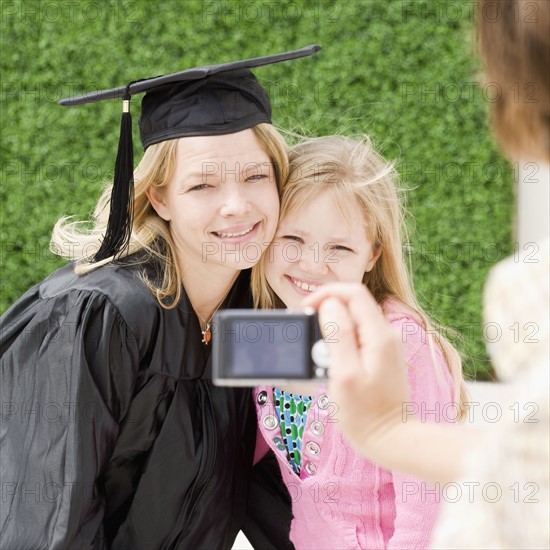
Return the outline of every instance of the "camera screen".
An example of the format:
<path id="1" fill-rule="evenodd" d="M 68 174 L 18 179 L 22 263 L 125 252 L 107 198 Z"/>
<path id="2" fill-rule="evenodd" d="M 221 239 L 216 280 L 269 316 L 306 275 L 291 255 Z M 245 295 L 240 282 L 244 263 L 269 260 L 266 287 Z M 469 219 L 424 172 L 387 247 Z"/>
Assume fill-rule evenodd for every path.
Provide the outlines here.
<path id="1" fill-rule="evenodd" d="M 223 369 L 229 378 L 298 378 L 306 376 L 310 361 L 308 341 L 308 322 L 302 318 L 292 318 L 290 319 L 262 319 L 246 320 L 242 319 L 224 320 L 220 327 L 219 341 L 224 349 Z"/>

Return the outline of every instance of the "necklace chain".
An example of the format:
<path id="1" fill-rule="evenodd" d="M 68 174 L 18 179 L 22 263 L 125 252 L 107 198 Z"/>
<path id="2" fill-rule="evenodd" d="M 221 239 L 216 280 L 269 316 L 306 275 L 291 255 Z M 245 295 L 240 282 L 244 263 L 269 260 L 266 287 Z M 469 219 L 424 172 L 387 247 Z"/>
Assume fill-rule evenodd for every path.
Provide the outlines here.
<path id="1" fill-rule="evenodd" d="M 211 324 L 214 316 L 227 297 L 231 289 L 224 295 L 224 296 L 215 309 L 208 320 L 205 320 L 197 311 L 197 315 L 202 322 L 206 326 L 203 331 L 201 325 L 201 332 L 202 338 L 201 342 L 208 345 L 211 340 Z"/>

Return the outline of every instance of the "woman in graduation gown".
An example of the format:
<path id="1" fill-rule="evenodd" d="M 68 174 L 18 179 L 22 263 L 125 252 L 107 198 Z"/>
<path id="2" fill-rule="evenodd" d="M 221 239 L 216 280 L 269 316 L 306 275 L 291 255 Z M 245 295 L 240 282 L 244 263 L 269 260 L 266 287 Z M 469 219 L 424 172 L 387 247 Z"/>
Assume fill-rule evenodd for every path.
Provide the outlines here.
<path id="1" fill-rule="evenodd" d="M 243 62 L 180 73 L 68 100 L 67 105 L 123 95 L 126 107 L 132 94 L 145 90 L 139 127 L 145 153 L 133 176 L 130 114 L 124 113 L 114 183 L 99 200 L 92 230 L 80 230 L 79 225 L 61 219 L 54 230 L 53 245 L 75 261 L 58 270 L 19 299 L 3 316 L 0 345 L 2 420 L 0 427 L 2 495 L 0 522 L 0 548 L 70 548 L 230 548 L 240 528 L 257 548 L 287 547 L 291 505 L 287 494 L 274 476 L 268 461 L 252 472 L 256 425 L 250 390 L 213 387 L 209 376 L 211 318 L 218 308 L 250 307 L 249 269 L 272 238 L 278 218 L 278 186 L 284 179 L 287 158 L 284 141 L 271 125 L 268 95 Z M 315 53 L 316 49 L 254 60 L 253 66 Z"/>

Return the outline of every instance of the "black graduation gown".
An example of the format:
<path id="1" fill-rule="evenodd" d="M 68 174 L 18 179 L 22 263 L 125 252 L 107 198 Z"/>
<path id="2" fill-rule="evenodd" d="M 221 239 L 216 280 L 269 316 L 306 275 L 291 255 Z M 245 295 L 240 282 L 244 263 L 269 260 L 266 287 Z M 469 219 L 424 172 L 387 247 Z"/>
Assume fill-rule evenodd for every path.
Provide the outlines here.
<path id="1" fill-rule="evenodd" d="M 253 474 L 252 463 L 256 433 L 256 420 L 250 390 L 214 387 L 208 377 L 209 348 L 201 344 L 200 327 L 186 295 L 175 309 L 164 310 L 139 278 L 141 265 L 106 265 L 84 276 L 75 276 L 70 263 L 30 290 L 2 316 L 0 345 L 2 416 L 0 426 L 2 498 L 0 504 L 0 547 L 13 549 L 64 548 L 193 549 L 230 548 L 239 529 L 243 529 L 256 549 L 292 547 L 287 538 L 290 524 L 290 499 L 269 457 Z M 248 272 L 241 273 L 223 307 L 250 307 Z"/>

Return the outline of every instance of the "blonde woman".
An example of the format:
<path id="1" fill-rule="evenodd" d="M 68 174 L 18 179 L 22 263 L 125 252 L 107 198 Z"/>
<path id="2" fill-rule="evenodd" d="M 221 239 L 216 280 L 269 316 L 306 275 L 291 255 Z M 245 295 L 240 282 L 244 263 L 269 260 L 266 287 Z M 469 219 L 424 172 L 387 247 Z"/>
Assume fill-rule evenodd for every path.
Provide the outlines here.
<path id="1" fill-rule="evenodd" d="M 339 135 L 308 140 L 290 149 L 289 175 L 281 200 L 281 217 L 275 238 L 261 262 L 253 268 L 253 289 L 257 308 L 299 307 L 303 299 L 324 285 L 337 282 L 360 282 L 369 289 L 405 346 L 411 399 L 405 412 L 429 422 L 454 422 L 464 414 L 465 395 L 459 355 L 421 308 L 414 294 L 411 278 L 402 254 L 403 216 L 394 169 L 375 152 L 368 138 L 354 140 Z M 257 449 L 257 458 L 269 447 L 277 455 L 283 478 L 294 501 L 291 539 L 297 548 L 325 549 L 340 548 L 426 548 L 437 517 L 439 497 L 435 491 L 425 492 L 415 478 L 383 469 L 355 452 L 338 428 L 338 408 L 322 386 L 314 395 L 299 395 L 300 388 L 259 387 L 255 391 L 259 428 L 266 446 Z"/>
<path id="2" fill-rule="evenodd" d="M 55 227 L 52 248 L 73 261 L 28 291 L 2 316 L 1 361 L 1 399 L 8 408 L 1 427 L 2 481 L 9 488 L 1 507 L 0 540 L 1 548 L 230 548 L 241 527 L 258 548 L 281 548 L 288 544 L 289 509 L 275 486 L 249 492 L 256 432 L 254 412 L 248 391 L 213 387 L 208 370 L 211 316 L 220 308 L 249 306 L 251 255 L 244 253 L 247 246 L 264 249 L 274 236 L 279 210 L 279 184 L 286 179 L 287 159 L 285 140 L 270 124 L 271 110 L 267 92 L 242 62 L 196 69 L 66 100 L 69 105 L 123 96 L 123 111 L 115 180 L 99 200 L 92 229 L 63 219 Z M 132 94 L 145 90 L 139 126 L 145 153 L 132 178 L 132 152 L 129 101 Z M 315 53 L 316 47 L 255 60 L 247 64 L 254 66 Z M 281 504 L 274 518 L 273 503 Z"/>

